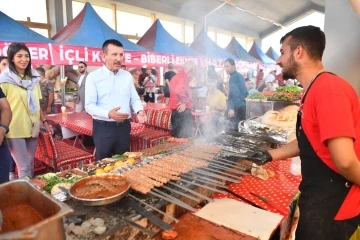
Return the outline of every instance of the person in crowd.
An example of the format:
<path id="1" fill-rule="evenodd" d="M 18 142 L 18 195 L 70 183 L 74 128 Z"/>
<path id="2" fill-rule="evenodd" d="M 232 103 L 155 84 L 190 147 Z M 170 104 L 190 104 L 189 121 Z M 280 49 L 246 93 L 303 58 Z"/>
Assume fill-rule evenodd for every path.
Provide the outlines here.
<path id="1" fill-rule="evenodd" d="M 222 127 L 220 123 L 222 122 L 225 111 L 227 107 L 226 104 L 226 97 L 224 93 L 220 91 L 217 87 L 217 82 L 213 80 L 211 80 L 207 82 L 208 94 L 206 98 L 206 105 L 209 106 L 209 112 L 211 113 L 211 117 L 210 124 L 205 124 L 204 129 L 207 134 L 215 134 L 221 131 L 222 131 Z"/>
<path id="2" fill-rule="evenodd" d="M 268 82 L 266 85 L 266 87 L 261 91 L 264 92 L 274 92 L 275 90 L 273 86 L 273 83 L 272 82 Z"/>
<path id="3" fill-rule="evenodd" d="M 281 38 L 281 55 L 276 63 L 281 67 L 284 79 L 296 79 L 305 87 L 297 120 L 297 139 L 281 148 L 268 151 L 260 151 L 249 158 L 258 164 L 264 164 L 272 160 L 283 159 L 300 156 L 301 164 L 302 180 L 299 187 L 301 193 L 299 201 L 300 216 L 295 236 L 296 240 L 321 239 L 350 239 L 360 223 L 360 130 L 360 105 L 357 93 L 349 83 L 340 77 L 325 71 L 322 62 L 322 58 L 325 47 L 325 34 L 320 28 L 313 26 L 305 26 L 294 29 Z"/>
<path id="4" fill-rule="evenodd" d="M 230 127 L 234 130 L 237 130 L 238 123 L 242 120 L 245 120 L 246 116 L 246 107 L 245 98 L 249 95 L 245 85 L 245 81 L 242 75 L 236 71 L 236 67 L 235 63 L 233 59 L 229 58 L 229 59 L 225 60 L 224 67 L 226 71 L 230 76 L 229 85 L 229 92 L 227 106 L 227 116 L 234 126 Z"/>
<path id="5" fill-rule="evenodd" d="M 80 75 L 77 79 L 76 84 L 77 82 L 77 95 L 75 111 L 77 112 L 81 112 L 85 111 L 85 91 L 86 81 L 88 74 L 87 69 L 87 65 L 85 62 L 81 61 L 78 64 L 78 70 L 80 74 Z"/>
<path id="6" fill-rule="evenodd" d="M 10 162 L 10 170 L 9 179 L 11 180 L 15 180 L 17 177 L 15 173 L 16 164 L 15 163 L 13 159 L 10 154 L 11 161 Z M 7 57 L 3 56 L 0 56 L 0 75 L 8 66 L 8 61 Z M 1 144 L 1 138 L 0 140 L 0 146 Z M 4 110 L 5 112 L 7 111 L 5 110 Z M 0 111 L 1 113 L 1 109 Z M 1 117 L 0 119 L 1 121 Z M 1 157 L 1 153 L 0 155 Z M 5 158 L 5 155 L 4 156 Z M 1 175 L 0 177 L 1 178 Z M 0 181 L 1 183 L 1 180 Z"/>
<path id="7" fill-rule="evenodd" d="M 35 70 L 31 69 L 31 61 L 30 52 L 26 45 L 21 43 L 13 43 L 9 45 L 7 53 L 8 57 L 9 67 L 3 71 L 0 77 L 0 86 L 5 94 L 11 108 L 12 114 L 12 120 L 9 126 L 10 131 L 7 135 L 7 138 L 12 156 L 18 168 L 18 174 L 20 178 L 32 178 L 34 173 L 34 159 L 38 138 L 37 138 L 40 128 L 40 121 L 42 121 L 47 131 L 53 133 L 40 108 L 41 91 L 39 82 L 41 77 Z"/>
<path id="8" fill-rule="evenodd" d="M 143 81 L 144 83 L 145 78 L 149 76 L 147 69 L 146 65 L 145 67 L 144 65 L 141 69 L 141 74 L 139 76 L 139 82 L 140 86 L 143 86 Z"/>
<path id="9" fill-rule="evenodd" d="M 218 74 L 217 73 L 214 66 L 212 65 L 211 65 L 208 67 L 207 76 L 208 81 L 216 81 L 217 85 L 217 88 L 226 95 L 228 94 L 225 88 L 222 80 Z"/>
<path id="10" fill-rule="evenodd" d="M 93 137 L 96 149 L 96 160 L 100 160 L 111 157 L 115 154 L 122 154 L 130 149 L 130 134 L 131 128 L 130 121 L 131 113 L 130 104 L 133 111 L 137 114 L 137 118 L 140 123 L 146 122 L 146 116 L 143 110 L 143 106 L 134 86 L 132 77 L 129 72 L 120 70 L 124 54 L 124 49 L 122 43 L 114 39 L 109 39 L 104 42 L 102 47 L 104 63 L 104 66 L 90 73 L 87 78 L 85 92 L 85 110 L 93 117 Z"/>
<path id="11" fill-rule="evenodd" d="M 157 80 L 157 73 L 156 69 L 152 68 L 153 69 L 149 69 L 148 74 L 149 74 L 148 77 L 146 77 L 143 83 L 143 85 L 145 88 L 145 92 L 144 101 L 147 102 L 155 102 L 155 88 Z"/>
<path id="12" fill-rule="evenodd" d="M 45 70 L 41 67 L 37 67 L 36 70 L 40 76 L 40 85 L 42 98 L 40 100 L 40 107 L 43 112 L 44 115 L 48 114 L 55 113 L 54 96 L 54 87 L 53 83 L 49 80 L 45 78 Z"/>
<path id="13" fill-rule="evenodd" d="M 179 138 L 185 138 L 192 137 L 193 119 L 191 112 L 193 105 L 192 103 L 189 82 L 196 73 L 196 65 L 193 61 L 189 61 L 184 64 L 183 69 L 178 74 L 174 76 L 170 84 L 170 97 L 169 106 L 172 111 L 171 119 L 172 129 L 172 136 Z"/>
<path id="14" fill-rule="evenodd" d="M 275 79 L 275 75 L 274 72 L 276 71 L 270 71 L 266 78 L 265 79 L 265 84 L 267 84 L 269 82 L 273 83 Z"/>
<path id="15" fill-rule="evenodd" d="M 3 56 L 0 56 L 0 73 L 4 71 L 8 66 L 8 62 L 7 57 Z"/>
<path id="16" fill-rule="evenodd" d="M 0 160 L 1 158 L 0 165 L 0 184 L 4 183 L 9 181 L 9 171 L 12 159 L 11 156 L 9 148 L 6 141 L 5 136 L 9 131 L 9 126 L 11 121 L 12 115 L 11 109 L 9 104 L 0 86 Z"/>
<path id="17" fill-rule="evenodd" d="M 170 98 L 170 84 L 171 80 L 176 74 L 175 70 L 174 72 L 174 67 L 173 63 L 169 63 L 168 66 L 168 70 L 164 75 L 165 84 L 164 89 L 164 96 L 168 98 L 169 96 Z"/>
<path id="18" fill-rule="evenodd" d="M 259 92 L 255 87 L 255 83 L 250 81 L 247 85 L 248 92 L 249 96 L 255 93 Z"/>
<path id="19" fill-rule="evenodd" d="M 140 73 L 141 73 L 139 69 L 135 68 L 129 71 L 133 78 L 134 86 L 138 92 L 138 89 L 140 86 L 138 81 Z"/>
<path id="20" fill-rule="evenodd" d="M 264 74 L 263 69 L 260 69 L 256 77 L 256 89 L 257 89 L 262 85 L 263 85 L 264 78 Z"/>
<path id="21" fill-rule="evenodd" d="M 278 82 L 279 81 L 275 80 L 273 82 L 273 88 L 275 92 L 278 87 L 279 87 Z"/>
<path id="22" fill-rule="evenodd" d="M 285 84 L 282 73 L 280 71 L 280 73 L 275 76 L 277 77 L 275 77 L 279 86 L 285 86 Z"/>
<path id="23" fill-rule="evenodd" d="M 288 79 L 283 82 L 285 82 L 285 86 L 289 87 L 290 86 L 294 86 L 295 84 L 295 80 L 293 79 Z"/>
<path id="24" fill-rule="evenodd" d="M 126 71 L 127 70 L 127 66 L 125 65 L 121 65 L 121 69 Z"/>

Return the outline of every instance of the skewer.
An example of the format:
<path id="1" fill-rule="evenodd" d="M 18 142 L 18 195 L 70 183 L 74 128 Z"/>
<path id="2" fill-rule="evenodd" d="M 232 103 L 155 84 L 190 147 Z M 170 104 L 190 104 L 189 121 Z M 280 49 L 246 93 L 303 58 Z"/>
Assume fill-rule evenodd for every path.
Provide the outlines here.
<path id="1" fill-rule="evenodd" d="M 164 186 L 161 187 L 167 190 L 178 194 L 187 198 L 195 201 L 199 203 L 200 203 L 201 200 L 194 197 L 188 195 L 184 193 L 168 187 Z"/>
<path id="2" fill-rule="evenodd" d="M 214 179 L 201 176 L 193 174 L 183 174 L 182 177 L 184 176 L 187 177 L 185 176 L 191 177 L 195 179 L 199 178 L 207 181 L 210 182 L 220 185 L 224 185 L 222 186 L 227 185 L 223 182 L 217 181 Z"/>
<path id="3" fill-rule="evenodd" d="M 214 200 L 204 195 L 190 189 L 185 187 L 173 182 L 169 181 L 168 183 L 176 187 L 180 188 L 197 196 L 210 202 L 213 202 Z"/>
<path id="4" fill-rule="evenodd" d="M 214 192 L 222 193 L 223 194 L 227 194 L 227 192 L 220 190 L 219 190 L 215 188 L 209 187 L 202 184 L 194 183 L 194 182 L 182 179 L 180 181 L 194 185 L 200 187 L 210 190 Z"/>
<path id="5" fill-rule="evenodd" d="M 197 181 L 202 182 L 202 183 L 211 185 L 221 188 L 227 189 L 227 186 L 224 185 L 211 182 L 210 182 L 207 180 L 202 179 L 198 178 L 194 177 L 196 178 L 189 176 L 185 176 L 183 177 L 188 178 L 192 180 L 193 181 Z"/>
<path id="6" fill-rule="evenodd" d="M 239 179 L 239 176 L 233 174 L 222 172 L 224 171 L 221 171 L 210 168 L 206 167 L 208 168 L 201 168 L 201 170 L 214 172 L 218 174 L 225 175 L 223 176 L 231 177 L 235 179 Z"/>
<path id="7" fill-rule="evenodd" d="M 213 164 L 209 164 L 209 168 L 210 167 L 218 169 L 227 170 L 225 171 L 231 172 L 242 175 L 249 175 L 249 173 L 241 171 L 238 171 L 230 168 L 224 167 L 217 165 Z"/>
<path id="8" fill-rule="evenodd" d="M 169 218 L 170 219 L 171 219 L 177 223 L 178 221 L 179 223 L 179 220 L 168 214 L 162 211 L 157 208 L 156 208 L 142 200 L 130 194 L 127 194 L 127 195 L 135 200 L 136 200 L 148 207 Z"/>
<path id="9" fill-rule="evenodd" d="M 194 169 L 190 172 L 192 172 L 196 174 L 200 174 L 213 177 L 221 179 L 227 181 L 235 183 L 239 183 L 240 181 L 241 180 L 236 179 L 223 176 L 215 173 L 211 173 L 204 171 L 200 169 Z"/>
<path id="10" fill-rule="evenodd" d="M 148 193 L 164 200 L 169 202 L 174 203 L 174 204 L 184 208 L 193 212 L 197 212 L 195 211 L 197 210 L 188 205 L 184 203 L 183 202 L 173 198 L 169 198 L 168 195 L 166 196 L 163 195 L 152 191 L 157 189 L 153 189 L 153 190 Z"/>

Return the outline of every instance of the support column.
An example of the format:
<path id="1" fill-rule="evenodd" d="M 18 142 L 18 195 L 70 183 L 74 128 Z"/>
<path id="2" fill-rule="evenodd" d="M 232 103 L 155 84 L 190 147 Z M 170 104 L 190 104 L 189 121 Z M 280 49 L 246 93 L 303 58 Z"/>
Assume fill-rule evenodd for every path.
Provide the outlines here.
<path id="1" fill-rule="evenodd" d="M 342 77 L 346 80 L 357 90 L 358 94 L 360 93 L 360 53 L 360 17 L 355 12 L 348 1 L 338 0 L 333 0 L 329 1 L 326 1 L 325 12 L 325 24 L 324 29 L 326 36 L 326 47 L 323 59 L 325 69 L 334 73 Z"/>
<path id="2" fill-rule="evenodd" d="M 49 10 L 48 15 L 49 13 L 49 24 L 51 24 L 51 29 L 50 34 L 51 38 L 53 36 L 73 19 L 72 12 L 72 0 L 48 0 L 48 6 Z"/>
<path id="3" fill-rule="evenodd" d="M 116 4 L 112 4 L 112 18 L 113 28 L 117 33 L 117 9 Z"/>
<path id="4" fill-rule="evenodd" d="M 151 13 L 150 18 L 151 16 L 152 25 L 156 20 L 156 14 L 155 13 Z"/>

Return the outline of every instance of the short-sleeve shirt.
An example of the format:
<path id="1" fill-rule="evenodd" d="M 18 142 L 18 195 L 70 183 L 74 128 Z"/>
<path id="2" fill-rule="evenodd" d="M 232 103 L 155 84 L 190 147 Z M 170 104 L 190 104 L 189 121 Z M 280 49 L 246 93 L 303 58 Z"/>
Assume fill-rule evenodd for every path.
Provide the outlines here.
<path id="1" fill-rule="evenodd" d="M 215 90 L 217 91 L 213 94 L 211 94 L 209 93 L 206 100 L 206 103 L 209 107 L 210 105 L 210 112 L 217 112 L 221 114 L 224 114 L 225 111 L 222 111 L 216 110 L 221 108 L 222 109 L 226 108 L 226 96 L 219 90 Z"/>
<path id="2" fill-rule="evenodd" d="M 40 86 L 41 90 L 42 98 L 40 101 L 40 105 L 42 110 L 45 111 L 47 109 L 48 105 L 49 97 L 50 93 L 53 93 L 54 91 L 54 84 L 49 80 L 47 80 L 41 83 L 40 81 Z M 54 101 L 51 105 L 51 108 L 54 104 Z"/>
<path id="3" fill-rule="evenodd" d="M 326 141 L 333 138 L 342 137 L 351 137 L 354 141 L 354 148 L 357 158 L 360 159 L 360 105 L 358 96 L 356 92 L 349 83 L 337 76 L 328 73 L 324 73 L 319 76 L 313 84 L 307 95 L 302 112 L 302 118 L 301 123 L 304 131 L 312 147 L 321 160 L 329 167 L 339 173 L 333 161 L 328 147 Z M 359 186 L 353 185 L 351 191 L 347 196 L 344 203 L 338 213 L 338 217 L 345 219 L 359 215 L 360 191 Z"/>
<path id="4" fill-rule="evenodd" d="M 165 80 L 168 79 L 169 81 L 170 82 L 172 78 L 176 75 L 176 72 L 172 71 L 168 71 L 164 74 L 164 78 Z"/>
<path id="5" fill-rule="evenodd" d="M 39 101 L 42 97 L 41 93 L 40 84 L 37 82 L 33 90 L 33 94 L 38 101 L 37 102 L 38 110 L 34 114 L 30 114 L 28 109 L 27 96 L 27 90 L 21 87 L 8 83 L 3 83 L 0 85 L 9 103 L 12 113 L 12 118 L 11 122 L 9 126 L 10 132 L 5 136 L 8 138 L 27 138 L 31 137 L 32 131 L 32 122 L 40 122 L 40 110 Z M 24 103 L 27 107 L 25 109 Z"/>

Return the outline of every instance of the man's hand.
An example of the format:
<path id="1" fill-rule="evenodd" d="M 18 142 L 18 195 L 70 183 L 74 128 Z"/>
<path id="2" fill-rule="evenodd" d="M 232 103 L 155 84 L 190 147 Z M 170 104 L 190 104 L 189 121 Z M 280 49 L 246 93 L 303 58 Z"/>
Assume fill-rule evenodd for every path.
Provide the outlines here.
<path id="1" fill-rule="evenodd" d="M 120 110 L 120 107 L 117 107 L 115 108 L 110 111 L 109 110 L 108 117 L 112 119 L 113 119 L 118 122 L 121 122 L 129 118 L 129 114 L 125 113 L 121 113 L 117 111 Z"/>
<path id="2" fill-rule="evenodd" d="M 51 107 L 49 105 L 46 110 L 46 113 L 49 114 L 51 113 Z"/>
<path id="3" fill-rule="evenodd" d="M 145 123 L 147 121 L 147 117 L 145 113 L 143 112 L 145 111 L 140 111 L 137 115 L 138 122 L 141 123 Z"/>
<path id="4" fill-rule="evenodd" d="M 234 117 L 235 114 L 233 109 L 229 109 L 228 114 L 229 119 L 230 118 Z"/>
<path id="5" fill-rule="evenodd" d="M 49 126 L 48 122 L 45 122 L 44 125 L 46 129 L 46 131 L 52 135 L 53 135 L 54 131 L 50 125 Z"/>
<path id="6" fill-rule="evenodd" d="M 177 111 L 180 113 L 184 112 L 186 108 L 186 104 L 181 102 L 177 104 L 179 105 L 178 106 Z"/>
<path id="7" fill-rule="evenodd" d="M 1 127 L 0 128 L 0 146 L 1 146 L 4 140 L 6 132 L 5 128 Z"/>
<path id="8" fill-rule="evenodd" d="M 272 157 L 268 151 L 265 150 L 254 153 L 251 157 L 245 158 L 244 159 L 252 161 L 256 164 L 259 165 L 264 165 L 264 164 L 273 160 Z"/>

